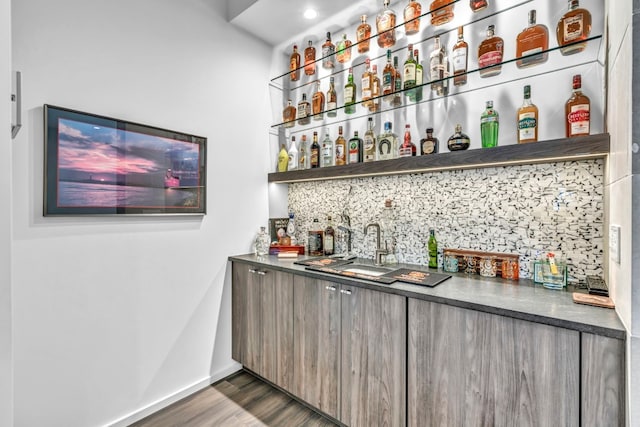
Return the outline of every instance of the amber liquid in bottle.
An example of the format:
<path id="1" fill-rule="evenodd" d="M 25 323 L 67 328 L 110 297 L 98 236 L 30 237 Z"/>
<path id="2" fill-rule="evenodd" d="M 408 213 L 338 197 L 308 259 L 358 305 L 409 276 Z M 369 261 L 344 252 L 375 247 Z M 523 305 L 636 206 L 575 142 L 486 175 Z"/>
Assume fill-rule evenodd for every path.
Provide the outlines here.
<path id="1" fill-rule="evenodd" d="M 343 136 L 343 127 L 339 125 L 339 132 L 338 130 L 339 135 L 335 143 L 335 166 L 343 165 L 347 164 L 347 144 L 346 140 Z"/>
<path id="2" fill-rule="evenodd" d="M 381 90 L 381 83 L 380 79 L 377 74 L 377 65 L 373 65 L 372 70 L 372 100 L 369 109 L 372 112 L 376 112 L 380 110 L 380 106 L 381 98 L 380 100 Z"/>
<path id="3" fill-rule="evenodd" d="M 478 51 L 478 64 L 480 68 L 480 77 L 487 77 L 500 74 L 501 70 L 501 65 L 503 58 L 503 54 L 504 44 L 503 39 L 494 35 L 494 25 L 488 25 L 487 38 L 481 42 Z"/>
<path id="4" fill-rule="evenodd" d="M 373 76 L 371 72 L 370 65 L 370 60 L 368 57 L 365 61 L 365 71 L 362 76 L 361 81 L 362 88 L 361 89 L 362 102 L 362 106 L 371 109 L 371 105 L 372 103 L 371 99 L 373 95 Z"/>
<path id="5" fill-rule="evenodd" d="M 351 50 L 352 42 L 347 39 L 347 34 L 343 34 L 343 39 L 338 42 L 336 46 L 336 59 L 339 63 L 343 63 L 347 62 L 351 60 Z"/>
<path id="6" fill-rule="evenodd" d="M 470 0 L 470 7 L 473 12 L 478 12 L 488 7 L 488 0 Z"/>
<path id="7" fill-rule="evenodd" d="M 590 99 L 581 92 L 581 75 L 575 75 L 573 78 L 573 91 L 572 95 L 566 103 L 565 108 L 566 137 L 584 136 L 590 134 Z"/>
<path id="8" fill-rule="evenodd" d="M 293 51 L 290 57 L 290 66 L 289 68 L 291 81 L 295 81 L 299 80 L 300 74 L 299 75 L 300 61 L 300 56 L 297 45 L 293 45 Z"/>
<path id="9" fill-rule="evenodd" d="M 453 48 L 452 55 L 453 61 L 453 70 L 454 76 L 453 81 L 454 85 L 459 86 L 466 84 L 467 82 L 468 54 L 468 45 L 466 41 L 464 41 L 463 34 L 463 28 L 461 25 L 458 29 L 458 39 Z"/>
<path id="10" fill-rule="evenodd" d="M 283 127 L 288 128 L 294 127 L 297 113 L 296 107 L 294 107 L 291 99 L 289 99 L 287 105 L 283 111 Z"/>
<path id="11" fill-rule="evenodd" d="M 362 54 L 368 52 L 370 48 L 371 26 L 366 22 L 367 16 L 362 14 L 361 19 L 361 24 L 357 27 L 356 34 L 357 41 L 358 45 L 357 44 L 358 53 Z"/>
<path id="12" fill-rule="evenodd" d="M 304 69 L 306 75 L 314 75 L 316 72 L 316 50 L 313 46 L 311 40 L 309 40 L 308 45 L 305 49 L 304 54 L 304 63 L 305 61 Z"/>
<path id="13" fill-rule="evenodd" d="M 335 66 L 335 46 L 331 40 L 331 36 L 330 32 L 327 32 L 327 37 L 325 42 L 322 46 L 322 57 L 323 55 L 322 64 L 323 68 L 328 69 L 333 69 Z"/>
<path id="14" fill-rule="evenodd" d="M 393 94 L 395 90 L 395 78 L 396 74 L 395 69 L 392 62 L 391 55 L 391 50 L 387 50 L 387 62 L 383 70 L 382 79 L 382 92 L 384 96 L 385 101 L 391 102 L 393 98 Z"/>
<path id="15" fill-rule="evenodd" d="M 384 0 L 384 9 L 376 18 L 376 26 L 378 34 L 378 44 L 380 48 L 388 48 L 393 46 L 396 42 L 395 25 L 396 27 L 396 15 L 394 11 L 389 8 L 390 0 Z"/>
<path id="16" fill-rule="evenodd" d="M 549 41 L 548 30 L 546 26 L 540 24 L 536 24 L 536 10 L 530 10 L 528 20 L 529 26 L 519 33 L 516 39 L 516 64 L 518 68 L 522 68 L 531 66 L 546 62 L 548 58 L 548 47 Z"/>
<path id="17" fill-rule="evenodd" d="M 326 99 L 327 105 L 327 117 L 337 117 L 337 93 L 335 89 L 334 80 L 333 75 L 330 79 L 330 84 L 329 89 L 327 93 Z"/>
<path id="18" fill-rule="evenodd" d="M 538 139 L 538 108 L 532 103 L 530 86 L 526 85 L 524 88 L 524 98 L 523 105 L 517 110 L 517 115 L 518 144 L 523 143 L 536 142 Z"/>
<path id="19" fill-rule="evenodd" d="M 454 10 L 454 2 L 451 0 L 433 0 L 430 6 L 431 16 L 431 25 L 437 26 L 445 24 L 449 22 L 453 19 L 454 15 L 453 8 Z"/>
<path id="20" fill-rule="evenodd" d="M 569 10 L 559 21 L 556 29 L 558 45 L 562 48 L 560 50 L 563 55 L 568 55 L 578 53 L 582 51 L 586 48 L 586 42 L 580 43 L 579 42 L 588 38 L 591 30 L 592 19 L 589 11 L 579 7 L 579 0 L 569 0 Z"/>
<path id="21" fill-rule="evenodd" d="M 404 10 L 405 32 L 406 35 L 410 35 L 418 33 L 420 29 L 420 17 L 422 13 L 421 9 L 421 5 L 418 1 L 410 0 L 408 4 Z"/>
<path id="22" fill-rule="evenodd" d="M 325 97 L 324 93 L 321 91 L 319 79 L 316 83 L 316 91 L 312 97 L 312 112 L 314 120 L 322 120 L 324 115 Z"/>

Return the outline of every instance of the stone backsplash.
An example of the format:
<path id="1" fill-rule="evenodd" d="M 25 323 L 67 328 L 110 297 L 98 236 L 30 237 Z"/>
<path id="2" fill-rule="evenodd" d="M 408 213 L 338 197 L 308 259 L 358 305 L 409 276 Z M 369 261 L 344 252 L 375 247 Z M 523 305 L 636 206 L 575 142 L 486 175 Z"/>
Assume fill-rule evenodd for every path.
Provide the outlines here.
<path id="1" fill-rule="evenodd" d="M 306 236 L 314 218 L 318 218 L 324 228 L 327 216 L 332 215 L 334 226 L 346 223 L 343 214 L 348 214 L 353 232 L 352 250 L 358 257 L 373 258 L 375 247 L 375 233 L 364 234 L 365 224 L 376 222 L 385 225 L 382 215 L 386 198 L 393 200 L 393 222 L 383 230 L 386 241 L 395 241 L 395 253 L 399 262 L 426 265 L 428 260 L 426 245 L 431 227 L 435 229 L 439 248 L 455 248 L 518 254 L 520 258 L 520 277 L 530 277 L 533 260 L 550 250 L 568 262 L 570 281 L 583 280 L 586 275 L 603 273 L 604 251 L 604 174 L 602 160 L 583 161 L 448 171 L 434 173 L 373 177 L 290 184 L 288 192 L 289 209 L 295 213 L 297 240 L 306 245 Z"/>

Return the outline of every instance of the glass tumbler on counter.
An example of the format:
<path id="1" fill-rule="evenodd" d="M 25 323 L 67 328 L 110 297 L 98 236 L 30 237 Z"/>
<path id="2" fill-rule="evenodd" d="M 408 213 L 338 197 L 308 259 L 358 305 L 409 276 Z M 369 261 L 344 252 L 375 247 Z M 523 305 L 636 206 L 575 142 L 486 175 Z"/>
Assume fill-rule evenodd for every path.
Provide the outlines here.
<path id="1" fill-rule="evenodd" d="M 541 265 L 542 280 L 542 284 L 545 288 L 557 290 L 560 290 L 566 287 L 567 281 L 567 274 L 566 263 L 562 262 L 556 262 L 556 271 L 553 271 L 549 262 L 542 262 Z"/>
<path id="2" fill-rule="evenodd" d="M 444 252 L 444 258 L 443 263 L 444 271 L 449 272 L 458 272 L 458 258 L 455 254 L 448 252 Z"/>

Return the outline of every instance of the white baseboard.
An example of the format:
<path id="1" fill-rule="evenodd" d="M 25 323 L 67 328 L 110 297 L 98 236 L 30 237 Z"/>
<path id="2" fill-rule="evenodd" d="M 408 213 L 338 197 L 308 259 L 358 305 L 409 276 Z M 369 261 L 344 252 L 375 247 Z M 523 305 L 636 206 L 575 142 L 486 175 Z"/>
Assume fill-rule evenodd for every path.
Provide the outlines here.
<path id="1" fill-rule="evenodd" d="M 172 394 L 153 403 L 134 412 L 106 425 L 106 427 L 126 427 L 186 397 L 238 371 L 242 368 L 240 364 L 234 364 L 206 378 L 188 386 Z"/>

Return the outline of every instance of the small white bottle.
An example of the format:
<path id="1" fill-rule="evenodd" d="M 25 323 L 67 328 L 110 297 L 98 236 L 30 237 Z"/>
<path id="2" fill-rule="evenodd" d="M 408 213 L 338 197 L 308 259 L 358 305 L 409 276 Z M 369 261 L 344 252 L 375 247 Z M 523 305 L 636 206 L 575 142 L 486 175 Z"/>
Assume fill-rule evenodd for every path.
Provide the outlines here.
<path id="1" fill-rule="evenodd" d="M 292 136 L 288 151 L 288 171 L 297 170 L 298 168 L 298 157 L 299 151 L 296 142 L 295 136 Z"/>
<path id="2" fill-rule="evenodd" d="M 289 216 L 289 221 L 287 227 L 286 234 L 290 237 L 291 245 L 295 245 L 297 244 L 297 240 L 295 236 L 295 232 L 296 230 L 295 226 L 294 213 L 290 211 Z"/>

